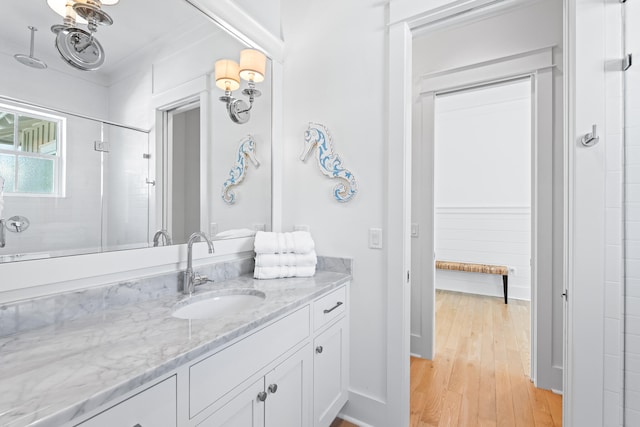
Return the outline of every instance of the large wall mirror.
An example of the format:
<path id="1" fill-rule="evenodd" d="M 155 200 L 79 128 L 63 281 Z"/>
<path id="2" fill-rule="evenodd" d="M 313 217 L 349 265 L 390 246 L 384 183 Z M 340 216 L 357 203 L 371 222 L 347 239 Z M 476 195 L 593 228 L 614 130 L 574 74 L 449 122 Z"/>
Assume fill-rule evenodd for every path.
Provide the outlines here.
<path id="1" fill-rule="evenodd" d="M 203 231 L 213 238 L 244 237 L 262 229 L 271 230 L 271 63 L 267 59 L 264 81 L 256 84 L 262 95 L 254 100 L 247 123 L 239 124 L 232 121 L 214 77 L 214 65 L 218 59 L 229 58 L 237 61 L 246 46 L 184 0 L 112 0 L 106 1 L 12 0 L 3 3 L 4 12 L 0 16 L 0 181 L 4 183 L 0 199 L 1 241 L 0 262 L 5 262 L 153 246 L 157 230 L 166 230 L 174 244 L 184 243 L 192 232 Z M 244 80 L 232 96 L 248 100 L 242 92 L 248 85 Z M 161 245 L 168 243 L 164 235 L 155 240 Z"/>

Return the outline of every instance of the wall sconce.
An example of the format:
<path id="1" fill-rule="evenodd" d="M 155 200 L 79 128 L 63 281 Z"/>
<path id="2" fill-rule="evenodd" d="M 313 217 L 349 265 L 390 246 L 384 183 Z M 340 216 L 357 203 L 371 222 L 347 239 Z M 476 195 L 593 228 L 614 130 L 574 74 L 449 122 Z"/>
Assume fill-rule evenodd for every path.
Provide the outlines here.
<path id="1" fill-rule="evenodd" d="M 228 113 L 232 121 L 239 124 L 244 124 L 250 119 L 250 112 L 255 98 L 260 96 L 261 92 L 255 88 L 255 83 L 261 83 L 264 79 L 266 64 L 266 57 L 262 52 L 252 49 L 243 49 L 240 54 L 240 64 L 228 59 L 224 59 L 216 61 L 215 66 L 215 74 L 216 86 L 225 91 L 225 95 L 219 98 L 221 101 L 226 103 Z M 249 98 L 249 106 L 245 101 L 233 97 L 232 92 L 240 88 L 240 79 L 248 81 L 248 87 L 241 92 Z"/>

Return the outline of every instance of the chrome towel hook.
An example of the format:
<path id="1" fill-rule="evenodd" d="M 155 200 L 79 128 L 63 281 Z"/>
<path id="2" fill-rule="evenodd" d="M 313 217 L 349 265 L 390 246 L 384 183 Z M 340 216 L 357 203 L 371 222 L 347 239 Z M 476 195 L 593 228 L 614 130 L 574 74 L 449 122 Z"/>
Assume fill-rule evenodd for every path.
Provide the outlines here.
<path id="1" fill-rule="evenodd" d="M 582 137 L 581 142 L 583 146 L 590 147 L 596 145 L 599 141 L 599 137 L 597 134 L 597 125 L 595 124 L 593 125 L 592 126 L 592 132 L 586 134 Z"/>

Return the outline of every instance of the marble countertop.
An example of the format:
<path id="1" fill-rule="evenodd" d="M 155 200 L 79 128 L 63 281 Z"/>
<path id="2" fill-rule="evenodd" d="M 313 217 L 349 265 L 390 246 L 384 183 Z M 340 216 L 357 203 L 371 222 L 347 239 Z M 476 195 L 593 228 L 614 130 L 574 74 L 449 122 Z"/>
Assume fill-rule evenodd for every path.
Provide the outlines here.
<path id="1" fill-rule="evenodd" d="M 0 426 L 58 426 L 84 414 L 219 347 L 347 282 L 350 276 L 342 273 L 318 271 L 314 277 L 267 280 L 255 280 L 249 276 L 242 276 L 222 282 L 198 286 L 195 297 L 220 289 L 249 288 L 265 292 L 265 301 L 253 309 L 211 320 L 185 320 L 172 317 L 174 306 L 186 297 L 180 294 L 118 307 L 86 317 L 0 338 Z"/>

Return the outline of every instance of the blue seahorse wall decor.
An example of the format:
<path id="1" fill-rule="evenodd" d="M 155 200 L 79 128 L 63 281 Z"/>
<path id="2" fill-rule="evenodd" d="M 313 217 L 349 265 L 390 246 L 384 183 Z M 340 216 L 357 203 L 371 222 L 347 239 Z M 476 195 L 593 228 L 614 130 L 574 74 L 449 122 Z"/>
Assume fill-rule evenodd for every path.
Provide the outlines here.
<path id="1" fill-rule="evenodd" d="M 304 139 L 305 140 L 304 149 L 300 157 L 305 162 L 316 146 L 318 155 L 317 159 L 319 167 L 323 174 L 329 177 L 342 180 L 342 182 L 336 185 L 333 190 L 333 196 L 339 202 L 349 202 L 357 193 L 357 184 L 354 175 L 347 169 L 342 166 L 342 161 L 339 155 L 333 153 L 332 139 L 327 129 L 324 125 L 315 123 L 309 123 Z"/>
<path id="2" fill-rule="evenodd" d="M 252 135 L 248 135 L 240 141 L 235 165 L 230 169 L 229 178 L 223 183 L 222 190 L 222 198 L 224 202 L 230 205 L 234 204 L 236 200 L 235 192 L 231 190 L 231 188 L 240 184 L 246 176 L 248 164 L 247 159 L 248 159 L 253 163 L 256 168 L 260 166 L 260 163 L 257 158 L 255 153 L 256 147 L 256 143 Z"/>

